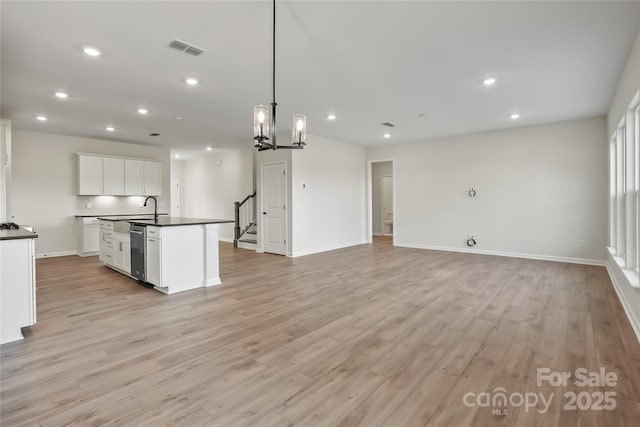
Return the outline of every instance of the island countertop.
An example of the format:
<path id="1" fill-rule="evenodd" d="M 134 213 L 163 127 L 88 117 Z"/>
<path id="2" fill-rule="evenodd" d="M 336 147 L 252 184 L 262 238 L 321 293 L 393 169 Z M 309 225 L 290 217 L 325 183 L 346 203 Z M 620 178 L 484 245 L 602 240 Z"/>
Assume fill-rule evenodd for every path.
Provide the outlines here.
<path id="1" fill-rule="evenodd" d="M 160 216 L 157 221 L 150 219 L 147 220 L 131 219 L 126 220 L 130 223 L 136 225 L 155 226 L 161 227 L 170 226 L 202 225 L 209 224 L 215 224 L 234 223 L 234 220 L 218 219 L 194 218 L 164 216 Z"/>
<path id="2" fill-rule="evenodd" d="M 38 238 L 38 235 L 35 233 L 23 228 L 18 229 L 0 230 L 0 241 L 4 240 L 27 239 L 31 239 Z"/>

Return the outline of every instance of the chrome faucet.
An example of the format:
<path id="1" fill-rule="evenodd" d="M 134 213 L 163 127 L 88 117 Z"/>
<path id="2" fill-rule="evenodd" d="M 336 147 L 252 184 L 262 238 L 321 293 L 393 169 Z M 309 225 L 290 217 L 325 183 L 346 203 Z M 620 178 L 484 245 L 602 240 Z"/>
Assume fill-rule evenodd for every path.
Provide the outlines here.
<path id="1" fill-rule="evenodd" d="M 145 208 L 147 205 L 148 200 L 151 199 L 154 201 L 154 220 L 157 224 L 158 220 L 158 213 L 157 209 L 158 203 L 157 198 L 154 196 L 149 196 L 145 199 L 143 207 L 144 206 Z"/>

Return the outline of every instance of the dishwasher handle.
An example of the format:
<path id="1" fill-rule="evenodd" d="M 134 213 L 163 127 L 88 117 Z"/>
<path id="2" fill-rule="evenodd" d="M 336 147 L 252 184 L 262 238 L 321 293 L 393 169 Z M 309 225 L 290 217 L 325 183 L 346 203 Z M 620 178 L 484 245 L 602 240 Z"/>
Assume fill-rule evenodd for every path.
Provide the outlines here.
<path id="1" fill-rule="evenodd" d="M 142 231 L 138 231 L 130 230 L 129 233 L 132 234 L 142 235 L 145 233 Z"/>

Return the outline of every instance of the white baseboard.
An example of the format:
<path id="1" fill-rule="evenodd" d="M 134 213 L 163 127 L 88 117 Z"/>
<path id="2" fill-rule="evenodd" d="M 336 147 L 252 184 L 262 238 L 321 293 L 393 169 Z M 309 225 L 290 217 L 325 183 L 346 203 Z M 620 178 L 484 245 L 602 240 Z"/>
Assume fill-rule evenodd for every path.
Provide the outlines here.
<path id="1" fill-rule="evenodd" d="M 603 260 L 585 259 L 581 258 L 565 257 L 544 255 L 509 252 L 473 249 L 427 245 L 403 243 L 395 242 L 395 246 L 409 248 L 433 250 L 453 252 L 476 254 L 509 257 L 548 261 L 549 261 L 589 265 L 601 266 L 605 266 L 608 264 Z"/>
<path id="2" fill-rule="evenodd" d="M 297 251 L 287 256 L 296 257 L 304 256 L 318 253 L 340 249 L 353 246 L 371 243 L 367 239 L 359 241 L 334 245 L 324 247 L 301 251 Z"/>
<path id="3" fill-rule="evenodd" d="M 218 237 L 220 238 L 217 240 L 229 243 L 233 243 L 234 240 L 229 238 Z"/>
<path id="4" fill-rule="evenodd" d="M 375 236 L 383 236 L 383 233 L 377 232 L 373 232 L 372 235 Z"/>
<path id="5" fill-rule="evenodd" d="M 215 277 L 217 278 L 212 278 L 205 281 L 203 285 L 204 287 L 208 287 L 215 286 L 223 284 L 222 283 L 219 277 Z"/>
<path id="6" fill-rule="evenodd" d="M 63 251 L 59 252 L 54 252 L 40 253 L 36 254 L 36 259 L 45 258 L 60 257 L 65 256 L 78 255 L 78 251 Z"/>
<path id="7" fill-rule="evenodd" d="M 640 343 L 640 320 L 636 316 L 631 307 L 622 290 L 621 284 L 619 282 L 616 278 L 616 276 L 612 270 L 613 268 L 617 268 L 618 266 L 611 267 L 610 263 L 606 263 L 606 268 L 612 283 L 615 291 L 619 299 L 627 317 L 638 340 Z"/>

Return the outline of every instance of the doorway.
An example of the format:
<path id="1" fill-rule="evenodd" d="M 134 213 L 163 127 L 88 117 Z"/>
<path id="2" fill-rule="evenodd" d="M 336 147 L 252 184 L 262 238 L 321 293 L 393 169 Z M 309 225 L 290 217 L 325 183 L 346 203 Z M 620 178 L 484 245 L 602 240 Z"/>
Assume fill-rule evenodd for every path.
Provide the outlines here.
<path id="1" fill-rule="evenodd" d="M 394 167 L 392 159 L 382 161 L 371 161 L 369 172 L 370 178 L 369 183 L 370 187 L 370 236 L 393 236 L 395 219 L 394 210 Z"/>
<path id="2" fill-rule="evenodd" d="M 171 177 L 170 180 L 171 187 L 170 188 L 170 199 L 171 207 L 170 212 L 171 216 L 179 217 L 183 215 L 181 215 L 181 205 L 180 201 L 181 197 L 180 182 L 180 177 Z"/>
<path id="3" fill-rule="evenodd" d="M 262 210 L 261 214 L 262 220 L 261 232 L 264 252 L 283 255 L 286 255 L 286 237 L 287 231 L 286 208 L 287 195 L 286 172 L 286 162 L 276 162 L 278 163 L 261 164 L 261 202 Z"/>

